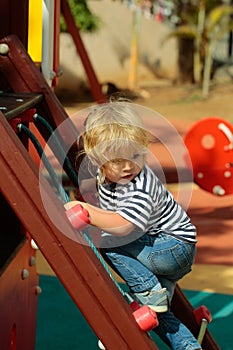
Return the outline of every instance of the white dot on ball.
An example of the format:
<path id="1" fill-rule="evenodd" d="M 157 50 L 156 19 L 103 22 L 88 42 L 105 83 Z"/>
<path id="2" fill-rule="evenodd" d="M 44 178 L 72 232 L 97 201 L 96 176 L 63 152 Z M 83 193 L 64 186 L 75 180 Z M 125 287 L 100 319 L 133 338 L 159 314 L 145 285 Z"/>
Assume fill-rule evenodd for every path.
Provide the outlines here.
<path id="1" fill-rule="evenodd" d="M 224 174 L 225 178 L 230 178 L 231 176 L 231 172 L 229 171 L 225 171 Z"/>

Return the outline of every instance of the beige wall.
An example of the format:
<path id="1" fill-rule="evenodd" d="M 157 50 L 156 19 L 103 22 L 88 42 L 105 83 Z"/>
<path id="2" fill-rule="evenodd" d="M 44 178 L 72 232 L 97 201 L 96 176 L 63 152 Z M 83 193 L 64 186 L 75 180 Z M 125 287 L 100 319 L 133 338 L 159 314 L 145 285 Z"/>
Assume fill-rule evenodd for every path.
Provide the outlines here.
<path id="1" fill-rule="evenodd" d="M 123 88 L 127 88 L 128 84 L 130 51 L 132 33 L 132 11 L 127 4 L 118 1 L 108 0 L 94 1 L 90 0 L 88 3 L 93 12 L 100 17 L 102 22 L 100 30 L 96 33 L 92 34 L 82 33 L 82 38 L 100 83 L 112 82 Z M 159 23 L 154 20 L 149 20 L 142 16 L 139 43 L 139 59 L 137 81 L 139 87 L 145 87 L 149 84 L 156 84 L 160 75 L 166 79 L 175 79 L 177 69 L 176 64 L 177 58 L 177 52 L 175 40 L 171 39 L 161 46 L 162 41 L 170 29 L 167 25 Z M 75 93 L 83 84 L 86 85 L 87 78 L 70 35 L 66 33 L 61 34 L 60 49 L 60 60 L 62 73 L 57 91 L 68 91 Z"/>

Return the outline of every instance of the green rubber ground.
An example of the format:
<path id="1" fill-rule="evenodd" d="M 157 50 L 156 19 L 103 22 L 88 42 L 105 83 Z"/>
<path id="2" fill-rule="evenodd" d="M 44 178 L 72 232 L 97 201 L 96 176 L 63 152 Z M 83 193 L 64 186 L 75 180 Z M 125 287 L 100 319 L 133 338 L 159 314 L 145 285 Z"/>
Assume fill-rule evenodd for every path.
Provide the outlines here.
<path id="1" fill-rule="evenodd" d="M 38 306 L 37 321 L 36 350 L 98 350 L 97 343 L 98 340 L 93 332 L 58 279 L 53 276 L 48 276 L 42 275 L 40 278 L 40 285 L 42 289 L 42 293 L 39 297 Z M 194 308 L 204 303 L 211 312 L 213 319 L 208 328 L 218 344 L 221 350 L 233 350 L 233 295 L 229 295 L 210 293 L 199 291 L 184 291 Z M 169 348 L 161 342 L 159 338 L 155 338 L 155 342 L 159 350 L 166 350 Z"/>

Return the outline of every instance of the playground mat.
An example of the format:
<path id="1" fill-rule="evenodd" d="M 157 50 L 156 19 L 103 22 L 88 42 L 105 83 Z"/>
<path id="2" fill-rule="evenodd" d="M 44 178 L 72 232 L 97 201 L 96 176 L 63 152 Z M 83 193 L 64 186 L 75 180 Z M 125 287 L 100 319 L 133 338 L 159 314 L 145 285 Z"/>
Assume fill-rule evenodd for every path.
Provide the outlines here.
<path id="1" fill-rule="evenodd" d="M 56 350 L 72 350 L 76 349 L 83 350 L 94 350 L 98 349 L 97 344 L 98 339 L 89 326 L 60 282 L 55 276 L 41 275 L 40 282 L 43 292 L 39 297 L 37 323 L 37 328 L 36 345 L 35 350 L 47 349 Z M 233 350 L 233 338 L 232 334 L 233 314 L 233 295 L 228 295 L 217 293 L 211 293 L 200 291 L 183 290 L 194 307 L 204 304 L 211 310 L 213 320 L 208 327 L 220 347 L 221 350 Z M 153 336 L 159 350 L 166 350 L 169 348 L 161 342 L 159 338 Z"/>

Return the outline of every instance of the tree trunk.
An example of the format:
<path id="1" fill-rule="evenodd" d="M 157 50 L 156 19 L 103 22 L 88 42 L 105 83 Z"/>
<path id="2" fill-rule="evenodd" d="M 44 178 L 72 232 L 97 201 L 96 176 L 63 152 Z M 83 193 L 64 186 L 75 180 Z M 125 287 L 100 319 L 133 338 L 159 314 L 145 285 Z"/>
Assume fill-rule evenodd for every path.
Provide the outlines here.
<path id="1" fill-rule="evenodd" d="M 193 63 L 194 51 L 194 43 L 193 39 L 187 38 L 178 38 L 178 68 L 179 70 L 178 83 L 194 83 L 193 69 L 194 61 Z"/>

